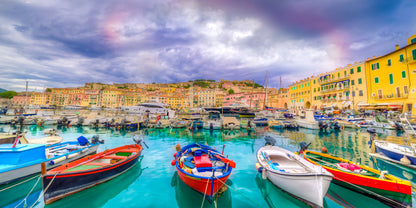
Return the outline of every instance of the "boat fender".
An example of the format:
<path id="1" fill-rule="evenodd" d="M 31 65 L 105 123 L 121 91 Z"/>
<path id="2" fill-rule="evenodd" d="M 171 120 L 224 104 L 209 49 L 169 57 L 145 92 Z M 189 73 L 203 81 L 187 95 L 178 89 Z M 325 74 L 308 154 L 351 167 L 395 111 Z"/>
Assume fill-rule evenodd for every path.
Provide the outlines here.
<path id="1" fill-rule="evenodd" d="M 175 166 L 176 163 L 175 160 L 172 160 L 171 165 L 174 166 Z"/>
<path id="2" fill-rule="evenodd" d="M 326 147 L 322 147 L 321 152 L 323 153 L 327 153 L 328 151 Z"/>
<path id="3" fill-rule="evenodd" d="M 77 154 L 79 153 L 74 153 L 69 155 L 68 154 L 68 158 L 73 158 L 79 155 Z"/>
<path id="4" fill-rule="evenodd" d="M 268 170 L 264 169 L 262 171 L 262 179 L 265 180 L 267 179 L 267 171 Z"/>
<path id="5" fill-rule="evenodd" d="M 173 155 L 176 160 L 177 153 L 178 152 L 174 153 L 174 155 Z"/>
<path id="6" fill-rule="evenodd" d="M 411 163 L 411 162 L 406 156 L 402 156 L 404 157 L 400 159 L 400 162 L 405 165 L 410 165 Z"/>
<path id="7" fill-rule="evenodd" d="M 256 163 L 255 166 L 258 172 L 261 173 L 262 173 L 263 168 L 262 167 L 259 163 Z"/>
<path id="8" fill-rule="evenodd" d="M 61 157 L 50 161 L 50 164 L 53 165 L 57 164 L 65 160 L 67 158 L 63 156 Z"/>

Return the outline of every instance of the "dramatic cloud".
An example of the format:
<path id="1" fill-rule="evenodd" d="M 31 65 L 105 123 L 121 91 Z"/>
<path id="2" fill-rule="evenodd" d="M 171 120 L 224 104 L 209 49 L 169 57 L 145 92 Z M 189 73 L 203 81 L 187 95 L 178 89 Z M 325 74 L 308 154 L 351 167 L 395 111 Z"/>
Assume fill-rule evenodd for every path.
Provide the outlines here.
<path id="1" fill-rule="evenodd" d="M 302 78 L 377 55 L 381 55 L 394 50 L 394 44 L 405 45 L 407 38 L 416 33 L 416 25 L 409 20 L 416 19 L 416 2 L 410 0 L 404 1 L 368 1 L 348 0 L 334 1 L 328 0 L 312 1 L 226 0 L 200 1 L 196 0 L 108 1 L 91 0 L 57 1 L 48 0 L 36 1 L 5 0 L 1 3 L 0 16 L 0 88 L 24 90 L 25 81 L 29 81 L 31 89 L 41 90 L 46 87 L 66 87 L 82 86 L 85 82 L 124 83 L 176 82 L 203 78 L 207 79 L 254 80 L 263 85 L 265 81 L 266 71 L 269 71 L 269 84 L 274 87 L 279 87 L 281 76 L 284 86 Z"/>

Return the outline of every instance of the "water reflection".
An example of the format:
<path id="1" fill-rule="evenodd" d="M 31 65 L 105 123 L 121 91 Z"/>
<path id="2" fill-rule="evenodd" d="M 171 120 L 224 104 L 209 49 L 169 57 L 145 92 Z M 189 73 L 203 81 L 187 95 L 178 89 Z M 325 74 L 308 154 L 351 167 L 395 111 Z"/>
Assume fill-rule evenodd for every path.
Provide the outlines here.
<path id="1" fill-rule="evenodd" d="M 206 200 L 202 194 L 194 190 L 187 185 L 181 180 L 176 171 L 172 178 L 171 182 L 171 186 L 175 188 L 175 196 L 178 207 L 183 208 L 193 208 L 197 207 L 212 208 L 217 208 L 215 207 L 223 208 L 232 207 L 232 199 L 230 191 L 231 190 L 227 190 L 216 197 L 211 203 Z M 230 185 L 230 179 L 225 183 Z M 200 205 L 204 202 L 203 206 Z"/>
<path id="2" fill-rule="evenodd" d="M 0 193 L 0 207 L 29 207 L 35 203 L 39 197 L 41 193 L 42 189 L 42 181 L 39 174 L 19 181 L 17 181 L 7 185 L 0 186 L 0 190 L 2 190 Z"/>
<path id="3" fill-rule="evenodd" d="M 79 208 L 84 207 L 102 207 L 110 200 L 118 195 L 122 192 L 127 192 L 131 184 L 135 182 L 139 178 L 143 171 L 141 164 L 142 156 L 137 164 L 129 170 L 121 175 L 111 180 L 93 187 L 74 194 L 57 201 L 45 207 L 57 207 L 61 208 L 66 207 L 71 208 L 75 207 Z"/>

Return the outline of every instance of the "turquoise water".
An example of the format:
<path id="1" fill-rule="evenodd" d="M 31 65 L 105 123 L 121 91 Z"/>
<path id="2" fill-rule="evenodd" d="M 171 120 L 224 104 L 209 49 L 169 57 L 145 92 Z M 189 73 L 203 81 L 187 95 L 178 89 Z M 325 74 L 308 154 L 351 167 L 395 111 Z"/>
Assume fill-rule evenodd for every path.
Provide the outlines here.
<path id="1" fill-rule="evenodd" d="M 369 157 L 368 134 L 363 131 L 347 130 L 340 132 L 323 133 L 318 131 L 302 129 L 298 131 L 280 131 L 260 129 L 256 132 L 238 131 L 200 131 L 192 133 L 188 130 L 156 130 L 122 131 L 100 128 L 83 127 L 60 128 L 64 141 L 74 140 L 82 134 L 88 138 L 94 135 L 99 135 L 106 142 L 100 146 L 98 151 L 133 143 L 132 136 L 139 135 L 150 148 L 144 148 L 140 162 L 133 169 L 110 181 L 62 199 L 46 207 L 182 207 L 201 207 L 204 197 L 187 186 L 178 178 L 175 167 L 171 166 L 176 144 L 186 145 L 194 141 L 206 143 L 220 150 L 225 145 L 225 154 L 236 162 L 237 166 L 233 171 L 227 184 L 231 187 L 219 197 L 216 202 L 210 204 L 205 199 L 203 207 L 308 207 L 307 205 L 283 192 L 268 181 L 261 179 L 254 166 L 256 162 L 255 152 L 265 143 L 262 137 L 266 134 L 275 137 L 277 141 L 276 145 L 292 151 L 298 150 L 298 143 L 302 141 L 312 142 L 310 149 L 319 150 L 325 145 L 328 149 L 328 153 L 365 164 L 374 167 L 381 167 L 402 178 L 416 181 L 416 172 L 408 169 L 402 169 L 381 161 L 376 161 Z M 38 177 L 36 175 L 33 179 L 8 190 L 0 192 L 0 207 L 26 207 L 31 207 L 45 207 L 41 194 L 41 180 L 36 184 Z M 377 201 L 336 185 L 332 184 L 325 199 L 325 207 L 388 207 Z M 42 128 L 36 127 L 24 127 L 27 131 L 26 138 L 43 138 Z M 387 136 L 380 135 L 379 139 L 402 142 L 401 133 L 392 132 L 385 132 Z M 9 126 L 0 126 L 0 130 L 9 131 Z M 26 201 L 22 200 L 27 196 Z M 40 201 L 36 201 L 40 196 Z"/>

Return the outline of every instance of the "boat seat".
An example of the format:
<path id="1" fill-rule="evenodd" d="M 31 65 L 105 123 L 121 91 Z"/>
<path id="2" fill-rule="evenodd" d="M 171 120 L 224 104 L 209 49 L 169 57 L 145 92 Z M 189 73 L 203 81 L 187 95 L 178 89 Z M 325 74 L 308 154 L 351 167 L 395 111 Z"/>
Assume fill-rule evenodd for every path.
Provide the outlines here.
<path id="1" fill-rule="evenodd" d="M 108 163 L 87 163 L 83 165 L 99 166 L 107 166 L 111 164 Z"/>
<path id="2" fill-rule="evenodd" d="M 183 163 L 184 165 L 192 169 L 196 167 L 195 166 L 192 162 L 192 157 L 186 157 L 185 159 L 184 157 Z"/>
<path id="3" fill-rule="evenodd" d="M 212 167 L 212 163 L 207 155 L 203 155 L 201 156 L 196 156 L 194 157 L 195 167 L 199 168 L 206 167 Z"/>
<path id="4" fill-rule="evenodd" d="M 111 155 L 107 156 L 103 156 L 102 159 L 111 159 L 122 160 L 126 158 L 126 156 L 116 156 Z"/>

